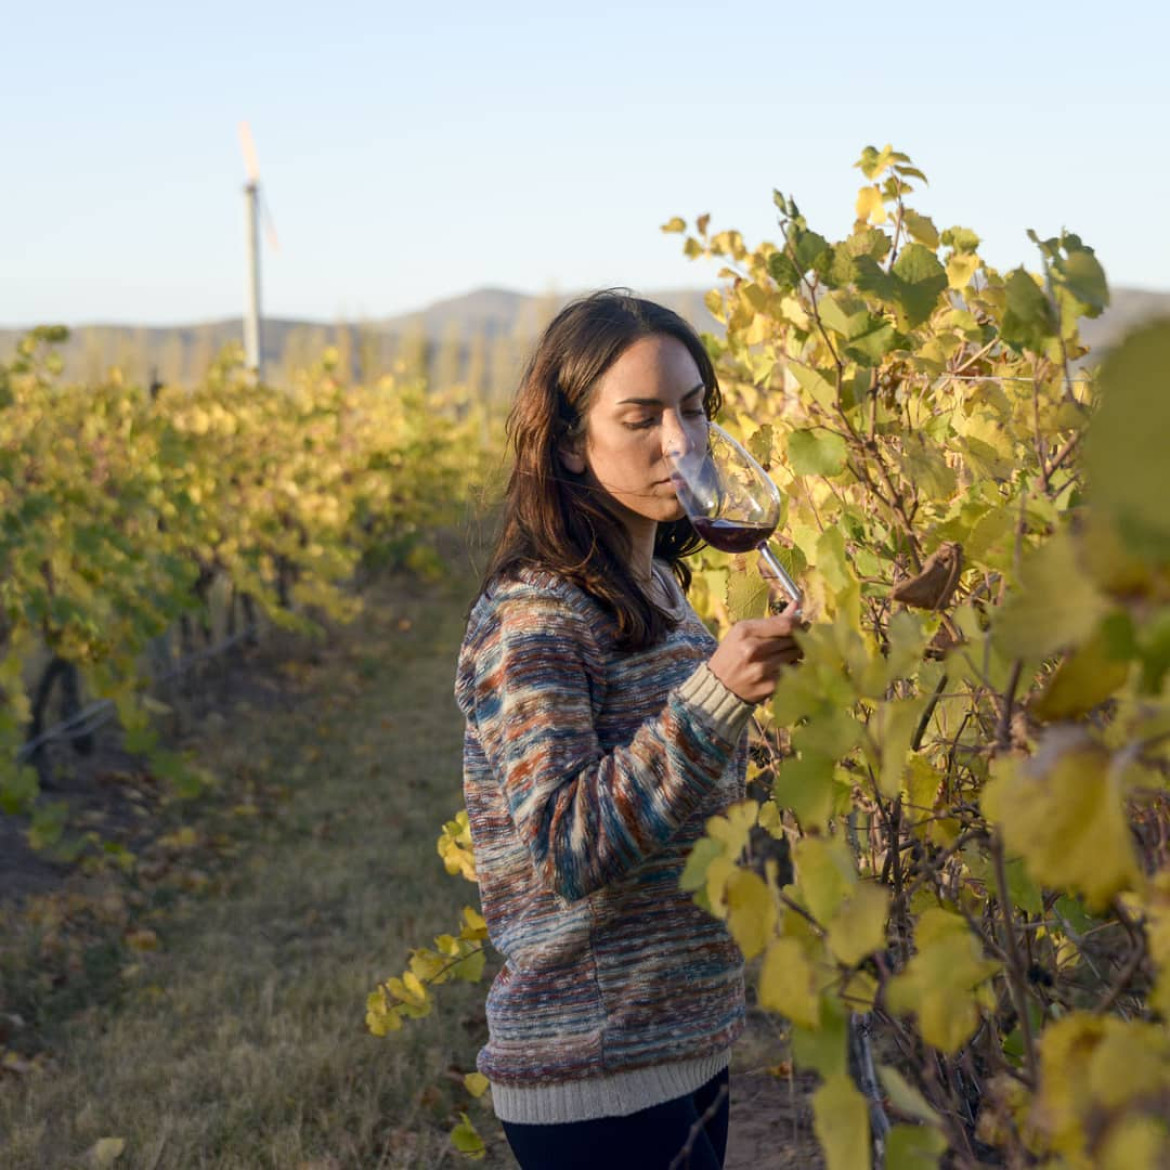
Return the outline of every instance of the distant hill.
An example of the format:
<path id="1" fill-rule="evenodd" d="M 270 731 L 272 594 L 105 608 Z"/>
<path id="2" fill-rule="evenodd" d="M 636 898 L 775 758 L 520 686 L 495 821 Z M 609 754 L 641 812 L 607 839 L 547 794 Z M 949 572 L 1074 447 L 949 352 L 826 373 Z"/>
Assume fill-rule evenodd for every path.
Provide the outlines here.
<path id="1" fill-rule="evenodd" d="M 508 393 L 525 353 L 544 324 L 573 294 L 538 296 L 490 286 L 434 302 L 416 311 L 378 319 L 344 323 L 272 318 L 264 320 L 264 360 L 273 377 L 317 359 L 327 345 L 337 345 L 358 375 L 367 370 L 375 375 L 395 367 L 426 368 L 432 377 L 479 378 L 492 394 Z M 68 378 L 97 379 L 112 365 L 121 366 L 129 378 L 143 382 L 155 375 L 167 382 L 192 383 L 222 349 L 243 337 L 240 317 L 166 328 L 105 323 L 75 327 L 63 352 Z M 1112 305 L 1099 319 L 1083 322 L 1082 334 L 1097 355 L 1134 327 L 1155 317 L 1170 317 L 1170 293 L 1120 288 L 1112 290 Z M 703 303 L 705 289 L 633 290 L 672 307 L 701 331 L 720 331 Z M 10 354 L 24 329 L 0 329 L 0 359 Z"/>

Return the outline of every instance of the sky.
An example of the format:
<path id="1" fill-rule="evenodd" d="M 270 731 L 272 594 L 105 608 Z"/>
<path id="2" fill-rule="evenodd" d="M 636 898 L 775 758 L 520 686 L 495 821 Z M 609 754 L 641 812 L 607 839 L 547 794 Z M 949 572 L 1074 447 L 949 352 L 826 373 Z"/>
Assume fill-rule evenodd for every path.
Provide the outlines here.
<path id="1" fill-rule="evenodd" d="M 889 144 L 909 154 L 931 181 L 911 201 L 938 224 L 974 227 L 994 266 L 1037 265 L 1025 232 L 1075 231 L 1096 250 L 1113 285 L 1170 291 L 1170 65 L 1170 5 L 1134 0 L 1016 0 L 795 3 L 776 0 L 697 4 L 453 2 L 437 5 L 337 0 L 332 5 L 206 0 L 198 5 L 18 1 L 4 13 L 5 66 L 0 72 L 0 325 L 195 322 L 240 314 L 245 290 L 243 167 L 237 124 L 249 121 L 279 250 L 264 246 L 264 313 L 326 321 L 377 319 L 488 285 L 541 294 L 623 284 L 639 291 L 715 285 L 717 264 L 683 258 L 680 237 L 658 230 L 670 217 L 711 213 L 711 229 L 739 228 L 749 245 L 779 237 L 772 189 L 792 194 L 813 227 L 833 239 L 849 232 L 861 173 L 852 167 L 864 146 Z"/>

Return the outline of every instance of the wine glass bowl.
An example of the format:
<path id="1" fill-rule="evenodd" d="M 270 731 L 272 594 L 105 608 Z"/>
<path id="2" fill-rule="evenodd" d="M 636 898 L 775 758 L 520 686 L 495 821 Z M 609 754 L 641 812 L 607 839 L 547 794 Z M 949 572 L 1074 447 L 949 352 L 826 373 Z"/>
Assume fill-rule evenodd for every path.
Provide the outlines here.
<path id="1" fill-rule="evenodd" d="M 778 525 L 783 508 L 780 493 L 765 471 L 744 447 L 716 423 L 707 422 L 707 443 L 688 448 L 676 443 L 666 453 L 676 494 L 697 533 L 711 546 L 728 553 L 744 553 L 756 548 L 770 571 L 765 577 L 781 588 L 785 600 L 800 608 L 803 594 L 766 544 Z"/>

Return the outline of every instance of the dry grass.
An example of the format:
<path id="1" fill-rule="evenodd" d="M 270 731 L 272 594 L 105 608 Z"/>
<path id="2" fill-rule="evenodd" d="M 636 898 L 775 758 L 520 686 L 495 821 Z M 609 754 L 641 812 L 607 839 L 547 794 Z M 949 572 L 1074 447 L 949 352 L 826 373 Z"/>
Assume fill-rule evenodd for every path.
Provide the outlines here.
<path id="1" fill-rule="evenodd" d="M 411 948 L 454 926 L 462 904 L 476 901 L 473 888 L 444 874 L 434 846 L 441 823 L 459 809 L 462 725 L 451 691 L 469 583 L 423 586 L 399 580 L 371 591 L 367 617 L 321 646 L 277 639 L 207 712 L 182 720 L 200 757 L 235 786 L 183 814 L 209 852 L 185 858 L 139 901 L 134 925 L 156 931 L 160 949 L 139 954 L 125 947 L 116 913 L 113 936 L 86 934 L 84 960 L 60 988 L 27 963 L 37 939 L 26 939 L 24 973 L 0 969 L 0 999 L 21 991 L 20 1012 L 36 1016 L 36 1046 L 47 1046 L 51 1061 L 43 1072 L 0 1077 L 0 1165 L 7 1170 L 48 1170 L 96 1165 L 90 1151 L 102 1137 L 125 1140 L 114 1170 L 320 1170 L 453 1167 L 463 1162 L 447 1139 L 460 1110 L 468 1110 L 489 1145 L 485 1168 L 516 1166 L 487 1104 L 471 1103 L 458 1081 L 486 1036 L 482 1012 L 483 986 L 444 986 L 437 1014 L 383 1040 L 364 1028 L 364 997 L 379 979 L 401 971 Z M 805 1084 L 767 1072 L 788 1054 L 779 1021 L 753 1013 L 753 1024 L 735 1052 L 729 1170 L 818 1165 Z M 209 876 L 185 893 L 181 863 Z M 257 816 L 235 817 L 243 792 Z"/>
<path id="2" fill-rule="evenodd" d="M 272 816 L 250 825 L 247 848 L 203 895 L 184 897 L 150 923 L 162 945 L 129 966 L 118 994 L 44 1026 L 53 1059 L 44 1073 L 0 1079 L 0 1165 L 16 1170 L 86 1165 L 86 1152 L 102 1137 L 125 1139 L 117 1167 L 167 1168 L 432 1167 L 460 1160 L 448 1147 L 447 1132 L 468 1097 L 447 1073 L 448 1063 L 469 1072 L 482 1036 L 482 987 L 444 987 L 439 1013 L 384 1041 L 371 1037 L 363 1027 L 364 997 L 378 978 L 401 971 L 410 947 L 449 927 L 474 890 L 444 874 L 434 848 L 439 826 L 460 806 L 461 725 L 451 693 L 466 584 L 433 587 L 397 585 L 373 594 L 369 616 L 307 660 L 284 663 L 304 695 L 291 712 L 269 709 L 203 720 L 198 752 L 221 774 L 249 765 L 289 791 Z M 489 1143 L 489 1165 L 511 1165 L 488 1109 L 478 1104 L 470 1110 Z"/>

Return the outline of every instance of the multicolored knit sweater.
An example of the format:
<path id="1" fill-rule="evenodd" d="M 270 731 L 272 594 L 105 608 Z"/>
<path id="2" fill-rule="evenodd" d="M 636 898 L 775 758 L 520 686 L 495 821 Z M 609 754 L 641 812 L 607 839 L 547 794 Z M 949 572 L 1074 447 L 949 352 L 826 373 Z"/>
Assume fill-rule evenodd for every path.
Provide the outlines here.
<path id="1" fill-rule="evenodd" d="M 614 648 L 610 620 L 589 594 L 552 572 L 523 570 L 514 581 L 496 584 L 473 607 L 458 666 L 455 696 L 467 719 L 464 755 L 464 789 L 485 916 L 492 943 L 507 960 L 486 997 L 490 1039 L 476 1062 L 492 1084 L 494 1111 L 507 1122 L 551 1123 L 630 1113 L 693 1091 L 728 1063 L 730 1046 L 744 1027 L 742 956 L 723 923 L 703 912 L 678 885 L 685 859 L 709 818 L 743 795 L 746 752 L 742 734 L 751 707 L 725 688 L 704 664 L 717 644 L 671 580 L 682 618 L 678 627 L 651 650 L 624 653 Z"/>

